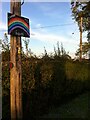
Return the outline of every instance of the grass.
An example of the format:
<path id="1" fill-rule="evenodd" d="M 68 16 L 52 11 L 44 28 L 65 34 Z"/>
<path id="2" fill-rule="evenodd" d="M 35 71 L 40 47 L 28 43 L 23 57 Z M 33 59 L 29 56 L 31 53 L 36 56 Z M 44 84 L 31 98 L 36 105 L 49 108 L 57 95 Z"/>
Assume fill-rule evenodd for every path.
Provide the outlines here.
<path id="1" fill-rule="evenodd" d="M 59 118 L 82 118 L 80 119 L 84 118 L 84 119 L 88 117 L 88 93 L 84 93 L 86 94 L 83 94 L 74 99 L 68 103 L 64 104 L 57 108 L 52 108 L 50 109 L 48 114 L 43 116 L 42 118 L 41 116 L 42 119 L 47 118 L 48 119 L 53 118 L 53 119 L 57 118 L 61 119 Z"/>

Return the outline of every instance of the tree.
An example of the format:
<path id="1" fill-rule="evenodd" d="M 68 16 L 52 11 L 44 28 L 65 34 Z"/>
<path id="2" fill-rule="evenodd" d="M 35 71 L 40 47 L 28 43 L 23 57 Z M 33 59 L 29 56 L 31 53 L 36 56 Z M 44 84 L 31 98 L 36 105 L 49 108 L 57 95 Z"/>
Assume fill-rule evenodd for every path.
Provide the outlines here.
<path id="1" fill-rule="evenodd" d="M 87 55 L 89 51 L 90 47 L 90 43 L 88 42 L 83 42 L 82 45 L 82 53 L 83 55 Z M 76 56 L 79 56 L 80 52 L 80 46 L 76 52 Z"/>
<path id="2" fill-rule="evenodd" d="M 44 46 L 44 56 L 47 57 L 48 56 L 46 48 Z"/>
<path id="3" fill-rule="evenodd" d="M 59 42 L 57 42 L 57 43 L 58 55 L 60 58 L 61 54 L 60 47 L 59 46 Z"/>
<path id="4" fill-rule="evenodd" d="M 8 38 L 7 33 L 4 34 L 4 39 L 2 39 L 4 40 L 0 39 L 0 43 L 2 46 L 2 51 L 9 51 L 10 47 L 9 39 Z"/>
<path id="5" fill-rule="evenodd" d="M 57 52 L 55 46 L 54 47 L 54 56 L 57 56 Z"/>
<path id="6" fill-rule="evenodd" d="M 71 59 L 71 57 L 67 54 L 69 53 L 65 51 L 67 50 L 64 49 L 62 42 L 60 47 L 59 42 L 57 42 L 57 50 L 54 45 L 54 58 L 57 59 Z"/>
<path id="7" fill-rule="evenodd" d="M 4 35 L 4 39 L 2 39 L 4 40 L 0 39 L 0 43 L 1 47 L 0 45 L 1 53 L 0 54 L 2 54 L 2 61 L 9 61 L 10 59 L 10 45 L 9 40 L 6 32 Z"/>
<path id="8" fill-rule="evenodd" d="M 87 31 L 88 32 L 87 36 L 87 38 L 89 38 L 90 40 L 90 36 L 88 34 L 90 34 L 90 1 L 87 0 L 86 2 L 73 2 L 72 0 L 71 4 L 72 6 L 71 10 L 72 8 L 72 12 L 73 20 L 74 18 L 77 23 L 78 23 L 79 29 L 80 27 L 80 17 L 83 17 L 83 23 L 82 28 L 83 26 L 83 31 Z"/>
<path id="9" fill-rule="evenodd" d="M 28 46 L 30 41 L 28 40 L 30 39 L 25 39 L 27 38 L 23 39 L 25 45 L 26 53 L 27 57 L 28 55 L 28 51 L 29 53 Z"/>

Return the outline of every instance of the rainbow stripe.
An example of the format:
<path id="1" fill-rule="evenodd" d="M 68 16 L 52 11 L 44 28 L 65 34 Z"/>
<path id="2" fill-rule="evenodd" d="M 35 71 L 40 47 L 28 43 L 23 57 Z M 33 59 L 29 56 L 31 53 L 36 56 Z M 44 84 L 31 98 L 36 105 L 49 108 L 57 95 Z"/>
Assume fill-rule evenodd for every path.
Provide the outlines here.
<path id="1" fill-rule="evenodd" d="M 12 17 L 8 22 L 8 33 L 11 34 L 14 30 L 19 28 L 20 29 L 24 31 L 27 36 L 30 36 L 29 29 L 29 25 L 25 20 L 25 19 L 15 16 L 16 17 Z M 27 20 L 27 19 L 26 18 L 26 20 Z M 29 22 L 29 21 L 28 20 L 28 22 Z"/>

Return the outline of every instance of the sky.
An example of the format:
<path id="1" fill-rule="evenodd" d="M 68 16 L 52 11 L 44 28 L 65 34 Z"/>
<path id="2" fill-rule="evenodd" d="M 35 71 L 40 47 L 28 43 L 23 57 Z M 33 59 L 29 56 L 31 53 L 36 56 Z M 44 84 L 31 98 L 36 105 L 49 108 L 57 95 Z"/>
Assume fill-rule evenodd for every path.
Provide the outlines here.
<path id="1" fill-rule="evenodd" d="M 22 5 L 21 10 L 21 16 L 29 18 L 30 30 L 29 48 L 30 48 L 32 52 L 38 56 L 43 54 L 44 52 L 44 46 L 48 53 L 49 54 L 54 52 L 54 46 L 55 46 L 57 50 L 57 41 L 61 45 L 62 42 L 64 49 L 65 47 L 66 52 L 69 52 L 69 55 L 73 57 L 75 57 L 75 53 L 79 46 L 80 40 L 79 35 L 80 37 L 79 29 L 76 22 L 72 19 L 72 15 L 70 2 L 26 2 Z M 1 22 L 0 31 L 0 38 L 3 39 L 3 35 L 6 31 L 7 33 L 7 12 L 10 12 L 10 3 L 8 2 L 2 2 L 0 5 L 1 9 L 0 13 L 1 15 L 0 24 Z M 83 42 L 86 41 L 86 34 L 83 34 Z M 24 47 L 24 44 L 22 40 L 22 47 Z M 24 39 L 23 37 L 22 39 Z M 75 34 L 72 34 L 73 33 Z"/>

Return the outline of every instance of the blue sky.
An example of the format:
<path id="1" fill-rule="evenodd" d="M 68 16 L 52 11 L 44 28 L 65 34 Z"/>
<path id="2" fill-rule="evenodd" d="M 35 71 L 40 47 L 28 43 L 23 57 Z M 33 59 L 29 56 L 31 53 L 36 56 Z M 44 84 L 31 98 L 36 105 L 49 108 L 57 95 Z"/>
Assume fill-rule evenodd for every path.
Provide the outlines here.
<path id="1" fill-rule="evenodd" d="M 29 45 L 29 47 L 34 54 L 38 55 L 42 55 L 40 54 L 44 53 L 44 47 L 45 47 L 48 53 L 54 52 L 54 46 L 56 47 L 57 42 L 58 40 L 60 44 L 62 43 L 66 51 L 73 57 L 78 47 L 79 43 L 79 34 L 78 27 L 74 20 L 72 20 L 71 11 L 71 6 L 69 2 L 25 2 L 22 7 L 22 16 L 29 18 L 30 22 L 30 29 L 31 35 Z M 2 26 L 0 26 L 0 30 L 2 30 L 2 32 L 0 32 L 0 37 L 3 38 L 3 34 L 7 28 L 7 12 L 10 12 L 10 3 L 8 2 L 2 2 L 2 21 L 0 21 L 2 24 Z M 86 41 L 85 35 L 83 35 L 83 41 Z M 53 26 L 53 27 L 45 27 L 47 26 Z M 55 27 L 54 27 L 54 25 L 59 25 Z M 44 27 L 45 28 L 40 28 L 40 27 Z M 24 47 L 24 44 L 21 45 Z M 74 33 L 74 34 L 71 33 L 75 32 Z"/>

